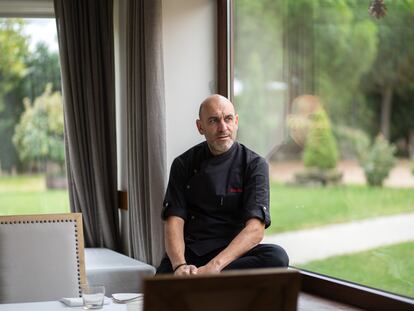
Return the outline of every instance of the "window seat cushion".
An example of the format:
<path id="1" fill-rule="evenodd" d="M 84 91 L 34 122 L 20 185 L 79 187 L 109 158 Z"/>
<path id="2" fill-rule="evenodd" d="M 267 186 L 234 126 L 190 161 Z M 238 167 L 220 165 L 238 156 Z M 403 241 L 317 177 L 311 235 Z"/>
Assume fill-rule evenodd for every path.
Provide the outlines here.
<path id="1" fill-rule="evenodd" d="M 105 295 L 109 296 L 115 293 L 136 293 L 141 292 L 142 282 L 142 278 L 146 276 L 153 276 L 156 270 L 153 266 L 108 249 L 104 248 L 85 248 L 85 263 L 86 277 L 89 284 L 101 284 L 105 285 Z"/>

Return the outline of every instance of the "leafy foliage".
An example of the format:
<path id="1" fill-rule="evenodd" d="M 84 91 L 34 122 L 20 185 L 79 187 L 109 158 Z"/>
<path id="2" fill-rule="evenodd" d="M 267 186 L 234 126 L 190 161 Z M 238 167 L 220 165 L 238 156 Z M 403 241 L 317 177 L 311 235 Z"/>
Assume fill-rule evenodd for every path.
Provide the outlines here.
<path id="1" fill-rule="evenodd" d="M 53 83 L 54 90 L 60 90 L 60 69 L 58 56 L 56 52 L 50 52 L 45 44 L 39 42 L 33 51 L 28 49 L 30 37 L 24 34 L 24 29 L 31 26 L 23 19 L 18 19 L 9 18 L 5 19 L 0 19 L 0 142 L 0 171 L 7 172 L 11 172 L 15 169 L 22 170 L 26 167 L 20 160 L 12 140 L 14 133 L 15 126 L 19 121 L 20 117 L 24 109 L 23 100 L 26 96 L 32 101 L 43 93 L 47 83 Z"/>
<path id="2" fill-rule="evenodd" d="M 367 133 L 360 130 L 347 127 L 341 127 L 337 129 L 337 134 L 343 143 L 342 147 L 347 149 L 347 152 L 349 152 L 356 156 L 360 164 L 364 170 L 364 173 L 368 184 L 372 186 L 382 186 L 383 182 L 395 164 L 395 159 L 394 155 L 396 150 L 395 146 L 391 144 L 385 139 L 383 135 L 378 135 L 372 143 Z"/>
<path id="3" fill-rule="evenodd" d="M 327 114 L 322 108 L 318 108 L 315 112 L 310 115 L 309 133 L 306 139 L 305 147 L 303 156 L 303 160 L 306 167 L 315 167 L 321 169 L 328 169 L 335 168 L 338 158 L 338 152 L 336 143 Z"/>
<path id="4" fill-rule="evenodd" d="M 366 108 L 365 99 L 359 88 L 361 77 L 370 70 L 378 52 L 378 35 L 377 26 L 364 8 L 365 18 L 360 18 L 361 5 L 355 0 L 333 1 L 297 0 L 281 1 L 262 0 L 258 1 L 238 0 L 235 4 L 235 80 L 243 86 L 241 92 L 235 92 L 235 104 L 242 123 L 239 132 L 240 140 L 250 145 L 261 153 L 266 154 L 270 148 L 282 140 L 284 123 L 283 116 L 290 112 L 291 103 L 297 96 L 305 94 L 318 94 L 328 104 L 325 108 L 336 124 L 347 124 L 351 121 L 365 125 L 370 118 L 371 111 Z M 353 103 L 358 103 L 357 109 Z"/>
<path id="5" fill-rule="evenodd" d="M 281 126 L 283 107 L 283 100 L 277 87 L 285 87 L 272 85 L 272 81 L 282 81 L 283 63 L 283 48 L 280 44 L 283 36 L 282 17 L 280 13 L 283 9 L 282 1 L 264 0 L 259 1 L 239 0 L 235 4 L 235 47 L 235 84 L 241 85 L 240 90 L 235 90 L 235 106 L 240 118 L 241 126 L 238 133 L 239 139 L 260 154 L 265 155 L 274 144 L 274 134 L 277 128 Z"/>
<path id="6" fill-rule="evenodd" d="M 28 51 L 28 39 L 23 33 L 23 29 L 26 25 L 22 19 L 6 19 L 0 18 L 0 143 L 0 170 L 11 170 L 12 167 L 16 167 L 18 163 L 18 157 L 11 139 L 14 131 L 14 126 L 22 110 L 21 99 L 17 99 L 18 94 L 23 87 L 21 80 L 25 75 L 27 71 L 25 62 Z"/>
<path id="7" fill-rule="evenodd" d="M 25 60 L 28 53 L 28 38 L 23 33 L 23 29 L 25 24 L 22 19 L 6 19 L 0 18 L 0 95 L 0 113 L 4 108 L 4 96 L 15 87 L 18 82 L 26 73 L 26 67 Z"/>
<path id="8" fill-rule="evenodd" d="M 53 91 L 61 90 L 61 81 L 59 60 L 59 56 L 57 52 L 51 52 L 46 44 L 42 42 L 38 42 L 33 52 L 28 54 L 26 63 L 27 67 L 26 84 L 26 95 L 32 100 L 41 95 L 44 91 L 47 84 L 51 82 Z"/>
<path id="9" fill-rule="evenodd" d="M 366 153 L 361 155 L 361 164 L 364 170 L 367 181 L 369 185 L 374 186 L 382 186 L 384 179 L 388 176 L 390 171 L 395 164 L 395 159 L 394 155 L 395 151 L 395 146 L 388 143 L 388 142 L 382 135 L 378 135 L 374 141 L 370 149 Z"/>
<path id="10" fill-rule="evenodd" d="M 369 135 L 365 132 L 359 129 L 352 128 L 344 126 L 339 126 L 335 128 L 335 134 L 337 138 L 340 143 L 341 154 L 346 157 L 360 160 L 369 150 L 371 145 L 371 141 Z"/>
<path id="11" fill-rule="evenodd" d="M 61 94 L 57 91 L 52 94 L 52 89 L 51 84 L 48 84 L 44 92 L 41 96 L 37 97 L 32 105 L 29 99 L 25 99 L 24 104 L 25 108 L 24 112 L 21 116 L 19 124 L 15 127 L 15 133 L 13 140 L 22 161 L 37 161 L 43 163 L 49 160 L 58 164 L 62 167 L 65 159 L 64 154 L 64 137 L 63 108 Z"/>

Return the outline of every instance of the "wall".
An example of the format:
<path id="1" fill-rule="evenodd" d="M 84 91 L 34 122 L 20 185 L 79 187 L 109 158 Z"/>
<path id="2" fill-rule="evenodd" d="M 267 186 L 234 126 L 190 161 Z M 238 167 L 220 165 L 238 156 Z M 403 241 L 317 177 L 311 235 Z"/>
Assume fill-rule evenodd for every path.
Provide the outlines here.
<path id="1" fill-rule="evenodd" d="M 197 132 L 195 121 L 198 115 L 199 105 L 203 99 L 212 93 L 216 92 L 217 61 L 216 52 L 216 0 L 163 0 L 163 24 L 165 95 L 167 119 L 167 164 L 169 168 L 173 159 L 196 143 L 201 142 L 204 138 Z"/>
<path id="2" fill-rule="evenodd" d="M 211 94 L 216 92 L 217 60 L 216 51 L 216 0 L 162 0 L 163 28 L 163 47 L 165 87 L 167 146 L 167 167 L 169 168 L 174 158 L 195 144 L 203 140 L 202 136 L 198 134 L 195 126 L 199 105 L 204 98 Z M 123 104 L 125 102 L 126 84 L 120 78 L 126 70 L 125 63 L 125 36 L 126 0 L 115 0 L 114 14 L 116 79 L 117 123 L 118 179 L 118 188 L 124 191 L 127 187 L 126 174 L 126 148 L 125 129 L 121 126 L 126 124 L 125 108 Z"/>

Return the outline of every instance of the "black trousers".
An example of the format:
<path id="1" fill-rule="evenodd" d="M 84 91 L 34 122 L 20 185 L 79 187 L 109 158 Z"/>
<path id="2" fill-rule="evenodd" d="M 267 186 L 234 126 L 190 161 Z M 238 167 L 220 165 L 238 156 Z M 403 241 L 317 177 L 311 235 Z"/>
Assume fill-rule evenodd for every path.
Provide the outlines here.
<path id="1" fill-rule="evenodd" d="M 239 258 L 235 260 L 225 267 L 224 270 L 247 269 L 258 268 L 287 267 L 289 263 L 289 259 L 287 254 L 283 248 L 277 245 L 271 244 L 259 244 Z M 191 264 L 199 267 L 206 264 L 224 249 L 223 248 L 213 251 L 203 256 L 198 256 L 191 251 L 190 249 L 186 248 L 185 253 L 185 257 L 187 264 Z M 169 273 L 173 273 L 173 268 L 169 259 L 166 255 L 157 269 L 157 274 Z"/>

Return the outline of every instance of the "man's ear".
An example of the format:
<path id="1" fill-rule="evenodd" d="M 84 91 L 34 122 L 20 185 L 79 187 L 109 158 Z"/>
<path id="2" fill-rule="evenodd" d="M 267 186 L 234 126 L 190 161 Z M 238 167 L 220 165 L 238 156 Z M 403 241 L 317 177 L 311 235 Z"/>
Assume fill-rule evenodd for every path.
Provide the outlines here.
<path id="1" fill-rule="evenodd" d="M 198 130 L 201 135 L 204 135 L 204 129 L 202 127 L 201 120 L 199 119 L 196 120 L 196 125 Z"/>

